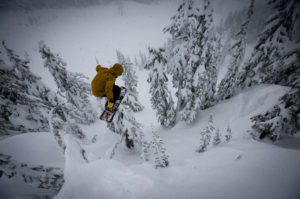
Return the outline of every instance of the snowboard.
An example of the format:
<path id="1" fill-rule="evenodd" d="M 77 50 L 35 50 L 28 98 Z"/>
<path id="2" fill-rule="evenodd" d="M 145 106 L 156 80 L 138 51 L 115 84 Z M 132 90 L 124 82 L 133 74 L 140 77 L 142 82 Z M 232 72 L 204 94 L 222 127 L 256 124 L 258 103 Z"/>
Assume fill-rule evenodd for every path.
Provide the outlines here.
<path id="1" fill-rule="evenodd" d="M 113 119 L 116 112 L 117 112 L 118 108 L 122 101 L 126 93 L 126 89 L 125 87 L 121 87 L 121 89 L 119 99 L 116 100 L 112 108 L 113 109 L 107 109 L 106 105 L 105 108 L 105 110 L 103 112 L 100 116 L 100 120 L 106 121 L 108 123 L 112 122 Z"/>

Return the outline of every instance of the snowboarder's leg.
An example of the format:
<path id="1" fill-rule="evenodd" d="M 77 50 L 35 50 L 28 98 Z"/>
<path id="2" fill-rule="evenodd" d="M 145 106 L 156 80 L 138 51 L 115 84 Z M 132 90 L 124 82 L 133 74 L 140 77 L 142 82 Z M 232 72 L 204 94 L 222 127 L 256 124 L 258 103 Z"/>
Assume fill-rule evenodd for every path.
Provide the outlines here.
<path id="1" fill-rule="evenodd" d="M 114 84 L 113 88 L 114 102 L 119 99 L 121 91 L 121 88 L 119 86 L 115 85 Z"/>
<path id="2" fill-rule="evenodd" d="M 116 100 L 118 100 L 119 99 L 121 91 L 121 88 L 119 86 L 113 85 L 113 93 L 114 101 L 113 101 L 115 104 Z M 106 100 L 105 107 L 107 107 L 108 100 L 107 102 Z"/>

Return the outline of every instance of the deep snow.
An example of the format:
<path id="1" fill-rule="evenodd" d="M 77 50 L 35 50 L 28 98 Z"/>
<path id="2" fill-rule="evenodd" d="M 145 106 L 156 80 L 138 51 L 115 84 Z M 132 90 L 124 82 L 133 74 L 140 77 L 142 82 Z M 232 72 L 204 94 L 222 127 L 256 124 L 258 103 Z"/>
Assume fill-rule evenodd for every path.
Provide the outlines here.
<path id="1" fill-rule="evenodd" d="M 108 159 L 114 144 L 120 140 L 120 136 L 108 130 L 104 122 L 98 121 L 90 126 L 82 126 L 89 140 L 96 137 L 96 142 L 90 145 L 81 145 L 67 135 L 65 139 L 67 144 L 66 158 L 62 155 L 51 134 L 46 132 L 28 133 L 8 138 L 0 141 L 0 152 L 12 156 L 15 160 L 30 164 L 60 167 L 64 169 L 66 182 L 56 198 L 88 199 L 99 198 L 204 198 L 287 199 L 300 199 L 300 175 L 298 170 L 300 165 L 300 137 L 286 137 L 278 143 L 260 142 L 252 140 L 247 132 L 251 125 L 249 118 L 272 107 L 288 88 L 269 85 L 263 85 L 246 90 L 234 97 L 200 113 L 195 123 L 189 126 L 181 122 L 172 129 L 164 129 L 159 126 L 150 102 L 149 86 L 146 81 L 148 76 L 146 71 L 137 72 L 139 79 L 138 89 L 140 102 L 146 107 L 143 111 L 135 114 L 137 120 L 144 125 L 143 130 L 147 137 L 151 138 L 151 124 L 157 130 L 165 143 L 170 160 L 169 168 L 155 169 L 151 163 L 144 163 L 141 158 L 139 148 L 127 149 L 123 143 L 119 146 L 113 159 Z M 118 49 L 126 55 L 133 57 L 141 51 L 145 51 L 148 44 L 155 47 L 162 45 L 167 36 L 162 33 L 163 27 L 169 23 L 169 19 L 177 9 L 178 4 L 171 1 L 160 1 L 154 4 L 146 5 L 126 1 L 123 12 L 116 4 L 82 9 L 52 10 L 38 11 L 31 15 L 38 21 L 29 25 L 28 16 L 20 13 L 0 13 L 0 39 L 7 39 L 7 45 L 22 55 L 27 51 L 32 61 L 33 71 L 42 77 L 50 87 L 55 88 L 53 81 L 42 66 L 42 62 L 37 50 L 37 42 L 42 39 L 68 63 L 68 69 L 86 74 L 91 79 L 95 73 L 95 57 L 105 66 L 111 65 L 116 59 L 115 50 Z M 215 127 L 219 127 L 223 136 L 229 123 L 233 132 L 233 138 L 229 143 L 225 143 L 223 138 L 222 144 L 216 147 L 210 146 L 207 152 L 201 154 L 194 151 L 198 146 L 201 131 L 207 123 L 210 115 L 213 115 Z M 0 178 L 0 198 L 32 198 L 32 194 L 41 195 L 48 194 L 54 196 L 55 193 L 44 190 L 31 188 L 20 180 L 11 180 Z M 80 146 L 86 150 L 89 163 L 84 162 L 78 156 Z M 92 98 L 95 109 L 99 109 L 97 100 Z M 220 11 L 224 9 L 224 3 L 220 3 Z M 119 79 L 117 84 L 123 84 Z"/>
<path id="2" fill-rule="evenodd" d="M 300 163 L 299 149 L 300 137 L 291 138 L 287 137 L 277 144 L 255 141 L 250 138 L 246 131 L 250 127 L 249 118 L 260 110 L 265 110 L 272 106 L 281 95 L 286 92 L 287 88 L 269 85 L 261 85 L 261 86 L 247 90 L 235 97 L 202 112 L 197 123 L 191 126 L 180 123 L 171 130 L 164 130 L 155 123 L 153 124 L 166 144 L 167 153 L 170 157 L 170 166 L 163 169 L 155 169 L 151 163 L 144 163 L 140 157 L 139 146 L 132 150 L 126 148 L 124 142 L 119 146 L 113 159 L 109 159 L 110 152 L 114 144 L 119 141 L 120 137 L 106 129 L 105 123 L 99 120 L 95 124 L 83 128 L 89 139 L 97 135 L 97 141 L 90 145 L 80 145 L 86 150 L 89 163 L 87 163 L 80 158 L 79 145 L 71 136 L 65 136 L 67 147 L 65 164 L 59 149 L 50 133 L 30 133 L 9 138 L 0 142 L 0 151 L 10 155 L 19 160 L 29 163 L 59 166 L 64 165 L 65 183 L 56 198 L 136 198 L 250 198 L 269 199 L 299 198 L 300 194 L 298 188 L 300 176 L 298 170 Z M 207 152 L 201 154 L 196 152 L 200 137 L 200 132 L 207 123 L 209 115 L 213 115 L 215 126 L 219 127 L 223 136 L 228 123 L 233 130 L 233 140 L 226 144 L 222 137 L 222 144 L 216 147 L 210 146 Z M 138 121 L 154 121 L 154 114 L 145 114 L 139 113 Z M 149 103 L 146 89 L 139 89 L 140 99 L 143 103 Z M 149 135 L 151 131 L 151 122 L 144 123 L 144 132 Z M 140 79 L 140 85 L 147 87 L 145 79 Z M 1 190 L 1 194 L 8 194 L 6 190 Z M 0 181 L 7 187 L 6 181 Z M 142 76 L 143 71 L 138 76 Z"/>
<path id="3" fill-rule="evenodd" d="M 247 90 L 237 96 L 201 113 L 198 122 L 191 127 L 181 122 L 171 130 L 165 130 L 156 125 L 162 138 L 166 144 L 167 152 L 170 157 L 170 166 L 164 169 L 156 169 L 149 163 L 143 163 L 137 149 L 131 150 L 127 149 L 123 143 L 117 150 L 113 160 L 108 159 L 112 147 L 121 137 L 108 131 L 100 132 L 98 141 L 87 149 L 99 158 L 87 164 L 82 161 L 78 167 L 78 160 L 74 159 L 69 163 L 75 167 L 65 167 L 65 172 L 70 173 L 66 178 L 66 183 L 56 198 L 82 198 L 86 193 L 87 198 L 120 198 L 170 198 L 274 198 L 298 198 L 300 194 L 298 188 L 300 176 L 297 171 L 300 164 L 299 147 L 299 138 L 294 139 L 289 148 L 285 148 L 283 143 L 291 142 L 290 138 L 283 140 L 279 146 L 267 143 L 252 140 L 246 131 L 250 128 L 250 117 L 261 111 L 266 110 L 275 104 L 278 98 L 286 92 L 287 88 L 269 85 L 261 85 L 261 86 Z M 209 115 L 213 115 L 215 126 L 220 128 L 223 137 L 226 128 L 229 123 L 233 132 L 233 140 L 226 144 L 222 137 L 222 144 L 216 147 L 210 146 L 207 152 L 200 154 L 194 151 L 198 145 L 201 131 L 207 123 Z M 154 115 L 141 114 L 136 118 L 140 121 L 154 121 Z M 140 94 L 140 99 L 144 104 L 148 101 L 146 89 L 141 89 Z M 144 123 L 144 132 L 149 135 L 151 131 L 151 122 Z M 144 88 L 148 87 L 144 78 L 140 78 L 139 84 Z M 98 130 L 97 125 L 104 125 L 100 120 L 94 127 Z M 96 132 L 90 129 L 86 132 Z M 141 71 L 138 76 L 143 76 Z M 77 150 L 71 145 L 72 150 Z"/>

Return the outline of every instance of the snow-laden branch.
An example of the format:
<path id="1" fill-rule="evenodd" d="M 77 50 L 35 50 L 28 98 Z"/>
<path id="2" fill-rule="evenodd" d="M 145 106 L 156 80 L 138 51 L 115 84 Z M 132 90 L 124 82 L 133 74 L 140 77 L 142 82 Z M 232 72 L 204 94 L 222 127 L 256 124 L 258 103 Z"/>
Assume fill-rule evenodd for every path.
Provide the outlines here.
<path id="1" fill-rule="evenodd" d="M 41 165 L 30 165 L 18 162 L 12 159 L 12 157 L 8 155 L 0 154 L 0 178 L 5 177 L 3 176 L 10 178 L 20 178 L 26 183 L 38 188 L 56 190 L 56 191 L 60 190 L 61 187 L 64 182 L 63 175 L 63 171 L 59 168 L 52 167 L 48 167 Z"/>

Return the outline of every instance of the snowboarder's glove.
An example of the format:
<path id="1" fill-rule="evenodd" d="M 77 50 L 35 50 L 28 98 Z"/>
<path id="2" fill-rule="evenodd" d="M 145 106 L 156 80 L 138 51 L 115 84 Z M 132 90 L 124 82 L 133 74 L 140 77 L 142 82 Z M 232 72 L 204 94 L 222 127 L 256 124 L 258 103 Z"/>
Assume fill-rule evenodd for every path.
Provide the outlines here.
<path id="1" fill-rule="evenodd" d="M 112 109 L 114 104 L 113 102 L 108 101 L 107 106 L 108 109 Z"/>

